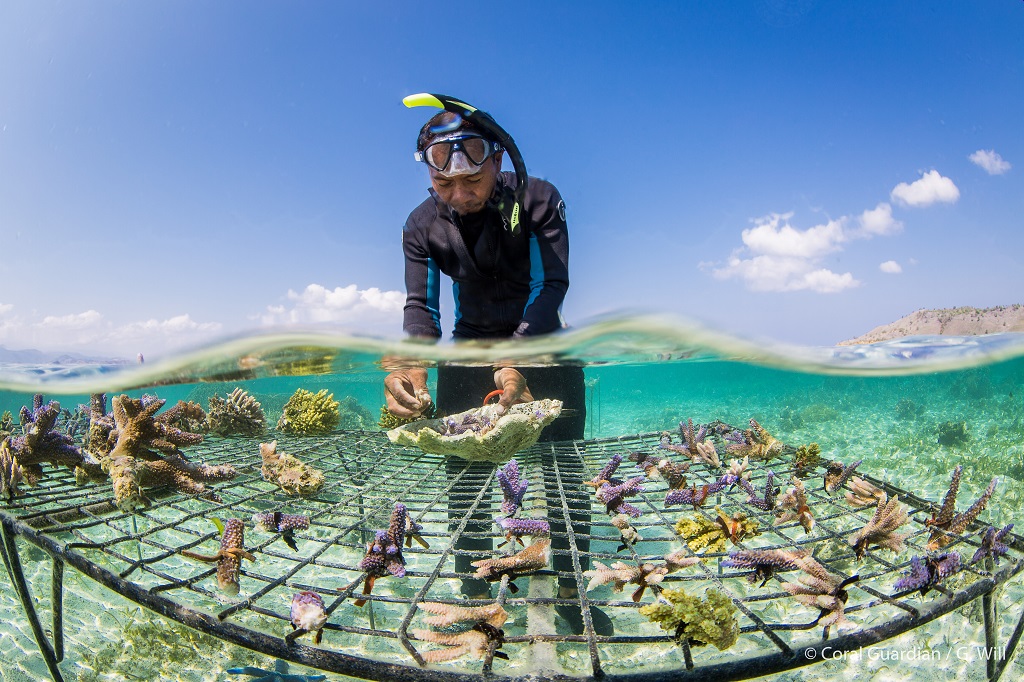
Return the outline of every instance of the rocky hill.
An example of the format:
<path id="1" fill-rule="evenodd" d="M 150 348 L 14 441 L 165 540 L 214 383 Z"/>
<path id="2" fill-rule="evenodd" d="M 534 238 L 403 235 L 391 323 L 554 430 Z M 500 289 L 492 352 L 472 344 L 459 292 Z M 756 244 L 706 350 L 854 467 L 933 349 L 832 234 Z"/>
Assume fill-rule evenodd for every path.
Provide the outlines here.
<path id="1" fill-rule="evenodd" d="M 1006 332 L 1024 332 L 1024 305 L 1014 304 L 982 309 L 967 307 L 931 310 L 918 310 L 894 322 L 880 326 L 859 337 L 841 342 L 837 345 L 869 344 L 907 336 L 922 335 L 948 335 L 967 336 Z"/>

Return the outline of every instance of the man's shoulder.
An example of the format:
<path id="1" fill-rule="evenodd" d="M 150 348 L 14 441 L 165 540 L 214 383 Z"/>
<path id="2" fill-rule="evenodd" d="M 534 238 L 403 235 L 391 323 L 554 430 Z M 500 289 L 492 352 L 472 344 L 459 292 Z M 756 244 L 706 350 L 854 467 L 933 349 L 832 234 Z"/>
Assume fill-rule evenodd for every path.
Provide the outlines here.
<path id="1" fill-rule="evenodd" d="M 437 202 L 433 196 L 428 196 L 425 200 L 412 211 L 409 216 L 406 223 L 406 229 L 420 228 L 424 228 L 433 223 L 437 216 Z"/>

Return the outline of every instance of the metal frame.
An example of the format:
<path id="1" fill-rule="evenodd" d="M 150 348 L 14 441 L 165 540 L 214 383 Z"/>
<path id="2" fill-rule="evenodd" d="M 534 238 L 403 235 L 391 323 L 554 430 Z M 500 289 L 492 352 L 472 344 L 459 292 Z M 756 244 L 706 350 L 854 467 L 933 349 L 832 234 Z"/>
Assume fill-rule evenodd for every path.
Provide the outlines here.
<path id="1" fill-rule="evenodd" d="M 70 472 L 51 470 L 39 485 L 0 510 L 3 560 L 52 678 L 62 680 L 58 664 L 63 659 L 62 580 L 65 564 L 142 606 L 185 625 L 258 652 L 322 670 L 375 680 L 475 680 L 482 674 L 511 682 L 537 678 L 642 682 L 664 679 L 741 680 L 811 664 L 826 654 L 874 645 L 982 599 L 987 647 L 1006 656 L 986 658 L 988 680 L 999 680 L 1024 631 L 1021 615 L 1003 650 L 998 649 L 995 589 L 1024 570 L 1024 541 L 1012 534 L 1010 555 L 997 567 L 967 567 L 957 580 L 926 595 L 893 593 L 892 585 L 915 554 L 923 554 L 928 532 L 923 523 L 935 505 L 912 494 L 866 477 L 908 506 L 912 533 L 902 554 L 872 551 L 857 564 L 845 539 L 869 518 L 873 509 L 857 510 L 821 491 L 818 475 L 806 482 L 817 524 L 809 536 L 795 523 L 775 525 L 774 518 L 745 504 L 740 489 L 718 495 L 699 510 L 664 507 L 665 482 L 648 481 L 635 503 L 644 513 L 634 524 L 644 537 L 615 553 L 621 538 L 583 481 L 591 478 L 614 453 L 658 452 L 658 434 L 537 445 L 516 456 L 530 484 L 526 507 L 566 524 L 567 532 L 554 534 L 554 552 L 571 558 L 573 571 L 560 574 L 548 568 L 529 580 L 551 587 L 556 576 L 576 582 L 580 597 L 568 599 L 533 589 L 512 593 L 507 577 L 497 586 L 497 600 L 523 620 L 543 623 L 529 632 L 507 627 L 504 652 L 515 662 L 529 657 L 532 643 L 575 648 L 590 666 L 584 673 L 521 668 L 494 660 L 494 644 L 484 660 L 425 667 L 420 650 L 430 646 L 412 637 L 421 602 L 482 603 L 455 599 L 449 579 L 469 578 L 452 567 L 455 555 L 493 556 L 460 548 L 462 538 L 496 538 L 496 533 L 471 531 L 473 515 L 495 517 L 500 496 L 491 464 L 447 464 L 444 458 L 394 446 L 381 433 L 347 432 L 324 437 L 279 439 L 279 449 L 325 471 L 329 483 L 321 494 L 309 499 L 290 498 L 261 478 L 258 440 L 212 438 L 188 452 L 192 459 L 234 463 L 241 475 L 217 487 L 221 502 L 157 491 L 147 509 L 135 515 L 119 512 L 110 502 L 110 488 L 92 484 L 79 488 Z M 605 609 L 614 622 L 635 622 L 637 604 L 602 587 L 587 595 L 584 572 L 591 561 L 649 562 L 682 545 L 672 526 L 678 517 L 698 513 L 713 518 L 715 504 L 759 520 L 763 533 L 743 547 L 806 547 L 835 574 L 862 576 L 850 589 L 849 617 L 862 623 L 886 613 L 884 622 L 824 640 L 813 610 L 800 607 L 774 583 L 759 589 L 745 588 L 744 573 L 718 566 L 725 553 L 708 554 L 705 562 L 664 580 L 698 594 L 707 585 L 726 592 L 740 610 L 741 642 L 753 637 L 765 653 L 738 656 L 680 645 L 652 625 L 631 634 L 596 635 L 589 606 Z M 384 528 L 394 501 L 404 501 L 432 547 L 407 549 L 408 579 L 381 578 L 365 607 L 353 607 L 364 577 L 357 564 L 374 529 Z M 225 601 L 216 588 L 212 568 L 181 558 L 180 549 L 214 553 L 219 534 L 207 518 L 235 516 L 247 521 L 246 548 L 260 560 L 244 563 L 240 598 Z M 52 559 L 52 643 L 46 636 L 21 567 L 16 535 L 44 550 Z M 321 646 L 304 645 L 289 628 L 290 594 L 313 589 L 324 597 L 330 616 Z M 279 536 L 252 531 L 251 514 L 272 509 L 310 514 L 311 528 L 296 535 L 300 551 L 289 550 Z M 639 650 L 653 647 L 668 657 L 681 650 L 682 665 L 638 672 L 616 669 L 614 661 Z M 579 607 L 585 632 L 565 635 L 543 625 L 551 606 Z M 766 464 L 752 463 L 753 484 L 760 489 L 770 468 L 782 485 L 793 472 L 791 453 Z M 779 622 L 765 609 L 775 601 L 792 607 L 798 622 Z M 978 524 L 952 545 L 970 557 L 977 545 Z M 716 473 L 694 464 L 689 479 L 697 484 L 713 482 Z M 582 505 L 592 505 L 590 528 L 569 518 Z M 376 639 L 379 653 L 365 654 L 352 644 Z M 633 465 L 625 461 L 618 474 L 626 477 Z M 465 498 L 465 504 L 452 505 L 453 492 Z"/>

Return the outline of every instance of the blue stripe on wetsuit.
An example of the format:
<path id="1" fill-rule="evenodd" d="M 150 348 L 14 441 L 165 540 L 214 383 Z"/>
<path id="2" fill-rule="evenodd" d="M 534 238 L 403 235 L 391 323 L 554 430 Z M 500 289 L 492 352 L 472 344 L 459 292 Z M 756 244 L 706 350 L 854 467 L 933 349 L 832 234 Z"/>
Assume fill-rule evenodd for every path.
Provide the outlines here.
<path id="1" fill-rule="evenodd" d="M 440 285 L 439 268 L 433 258 L 428 257 L 427 262 L 427 274 L 425 298 L 426 306 L 436 327 L 439 334 L 441 334 L 441 321 L 439 299 Z"/>
<path id="2" fill-rule="evenodd" d="M 543 288 L 545 280 L 545 274 L 543 260 L 540 251 L 538 239 L 533 232 L 529 236 L 530 266 L 530 285 L 531 293 L 524 307 L 524 313 L 540 294 Z"/>

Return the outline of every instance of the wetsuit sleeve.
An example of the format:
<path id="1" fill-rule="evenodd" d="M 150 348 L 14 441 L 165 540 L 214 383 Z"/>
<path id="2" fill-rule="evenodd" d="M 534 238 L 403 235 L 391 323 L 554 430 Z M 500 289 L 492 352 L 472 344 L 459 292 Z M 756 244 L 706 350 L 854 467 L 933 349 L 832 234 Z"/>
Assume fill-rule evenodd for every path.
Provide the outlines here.
<path id="1" fill-rule="evenodd" d="M 568 268 L 569 243 L 564 204 L 557 190 L 552 185 L 547 185 L 548 191 L 543 193 L 531 210 L 531 229 L 529 233 L 531 292 L 520 323 L 513 338 L 556 332 L 562 325 L 560 310 L 569 285 Z"/>
<path id="2" fill-rule="evenodd" d="M 424 232 L 407 223 L 403 231 L 403 249 L 405 261 L 405 276 L 407 295 L 406 303 L 404 307 L 404 332 L 409 336 L 441 338 L 442 334 L 440 323 L 439 298 L 439 269 L 437 263 L 430 256 Z"/>

